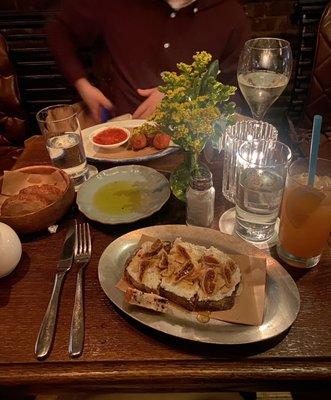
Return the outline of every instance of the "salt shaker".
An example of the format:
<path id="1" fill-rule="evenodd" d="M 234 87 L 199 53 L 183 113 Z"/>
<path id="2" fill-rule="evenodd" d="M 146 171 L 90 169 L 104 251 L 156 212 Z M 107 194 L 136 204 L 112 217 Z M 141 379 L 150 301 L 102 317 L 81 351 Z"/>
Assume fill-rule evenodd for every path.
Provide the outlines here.
<path id="1" fill-rule="evenodd" d="M 215 190 L 213 186 L 212 175 L 208 169 L 204 168 L 200 168 L 192 172 L 189 187 L 186 193 L 186 222 L 188 225 L 192 225 L 204 227 L 210 227 L 213 221 L 214 217 Z"/>

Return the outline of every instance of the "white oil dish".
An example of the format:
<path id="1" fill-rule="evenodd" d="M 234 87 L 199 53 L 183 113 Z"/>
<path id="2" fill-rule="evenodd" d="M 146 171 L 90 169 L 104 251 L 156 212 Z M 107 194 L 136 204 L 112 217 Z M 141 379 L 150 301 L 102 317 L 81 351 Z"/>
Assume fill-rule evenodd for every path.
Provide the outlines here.
<path id="1" fill-rule="evenodd" d="M 11 273 L 15 268 L 19 262 L 22 254 L 22 246 L 19 238 L 16 233 L 12 228 L 5 224 L 0 222 L 0 278 L 5 276 Z"/>
<path id="2" fill-rule="evenodd" d="M 96 221 L 106 224 L 115 224 L 130 223 L 147 217 L 158 211 L 168 201 L 170 194 L 170 190 L 169 183 L 165 176 L 153 169 L 148 167 L 137 165 L 128 165 L 115 167 L 101 172 L 82 184 L 77 193 L 77 202 L 79 210 L 90 219 Z"/>

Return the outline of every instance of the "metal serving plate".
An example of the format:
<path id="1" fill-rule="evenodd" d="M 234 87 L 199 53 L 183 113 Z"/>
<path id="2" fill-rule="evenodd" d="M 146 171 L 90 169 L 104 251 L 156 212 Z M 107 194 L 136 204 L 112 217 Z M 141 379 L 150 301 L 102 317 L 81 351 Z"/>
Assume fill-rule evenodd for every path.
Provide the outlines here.
<path id="1" fill-rule="evenodd" d="M 296 318 L 300 307 L 300 299 L 297 287 L 292 278 L 278 262 L 255 247 L 236 237 L 227 235 L 212 229 L 193 227 L 188 227 L 184 225 L 165 225 L 144 228 L 126 234 L 117 239 L 107 247 L 100 258 L 98 270 L 100 284 L 111 301 L 125 313 L 141 323 L 164 333 L 189 340 L 215 344 L 242 344 L 258 342 L 275 337 L 290 327 Z M 166 240 L 173 240 L 178 237 L 193 243 L 205 246 L 213 246 L 227 253 L 266 257 L 267 261 L 266 295 L 264 319 L 261 326 L 252 326 L 228 323 L 212 319 L 206 324 L 199 323 L 195 317 L 188 317 L 186 313 L 171 315 L 157 313 L 137 307 L 130 306 L 124 302 L 124 294 L 115 287 L 122 276 L 125 262 L 137 246 L 142 234 Z"/>

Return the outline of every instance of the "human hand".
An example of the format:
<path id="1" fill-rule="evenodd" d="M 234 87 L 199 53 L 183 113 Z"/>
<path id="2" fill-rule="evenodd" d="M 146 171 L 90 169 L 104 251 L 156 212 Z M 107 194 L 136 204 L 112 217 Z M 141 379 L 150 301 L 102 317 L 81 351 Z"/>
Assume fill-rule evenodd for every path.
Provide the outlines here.
<path id="1" fill-rule="evenodd" d="M 137 90 L 140 95 L 147 98 L 139 105 L 139 106 L 135 111 L 133 114 L 133 118 L 135 118 L 142 119 L 147 118 L 152 115 L 155 111 L 157 107 L 161 102 L 164 95 L 155 87 L 156 88 L 144 89 L 139 89 Z"/>
<path id="2" fill-rule="evenodd" d="M 75 82 L 75 86 L 79 93 L 81 97 L 88 107 L 91 113 L 94 120 L 98 123 L 100 122 L 101 113 L 101 109 L 104 108 L 110 110 L 114 108 L 113 105 L 109 99 L 105 97 L 101 91 L 90 83 L 86 78 L 80 78 Z"/>

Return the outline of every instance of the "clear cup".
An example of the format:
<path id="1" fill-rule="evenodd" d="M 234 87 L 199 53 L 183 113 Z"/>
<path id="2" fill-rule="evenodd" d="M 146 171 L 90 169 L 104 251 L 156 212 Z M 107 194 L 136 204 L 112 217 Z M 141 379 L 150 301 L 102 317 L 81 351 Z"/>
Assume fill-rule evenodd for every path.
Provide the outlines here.
<path id="1" fill-rule="evenodd" d="M 260 139 L 270 141 L 276 141 L 278 136 L 278 131 L 274 126 L 268 123 L 251 120 L 245 120 L 236 123 L 236 124 L 227 128 L 224 134 L 222 148 L 224 150 L 223 173 L 222 188 L 222 192 L 225 198 L 230 202 L 235 203 L 237 174 L 236 165 L 236 158 L 239 147 L 246 141 L 251 141 L 256 139 Z"/>
<path id="2" fill-rule="evenodd" d="M 274 234 L 275 226 L 281 204 L 286 175 L 292 154 L 290 148 L 281 142 L 273 142 L 262 140 L 255 140 L 251 142 L 246 142 L 241 145 L 238 151 L 237 160 L 237 177 L 236 200 L 235 206 L 236 212 L 235 230 L 238 235 L 249 241 L 260 242 L 270 239 Z"/>
<path id="3" fill-rule="evenodd" d="M 53 165 L 65 171 L 71 178 L 75 186 L 79 185 L 87 179 L 88 173 L 88 167 L 82 140 L 80 126 L 75 109 L 70 105 L 55 105 L 43 109 L 37 113 L 36 118 L 46 142 L 46 146 Z"/>
<path id="4" fill-rule="evenodd" d="M 277 249 L 279 257 L 288 264 L 295 267 L 304 268 L 310 268 L 314 266 L 319 262 L 322 252 L 326 245 L 331 229 L 331 160 L 318 159 L 317 168 L 314 186 L 307 186 L 309 159 L 298 159 L 290 166 L 287 177 L 282 206 L 280 219 L 279 242 Z"/>

